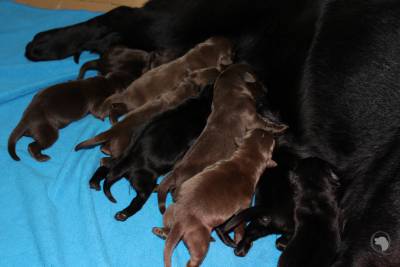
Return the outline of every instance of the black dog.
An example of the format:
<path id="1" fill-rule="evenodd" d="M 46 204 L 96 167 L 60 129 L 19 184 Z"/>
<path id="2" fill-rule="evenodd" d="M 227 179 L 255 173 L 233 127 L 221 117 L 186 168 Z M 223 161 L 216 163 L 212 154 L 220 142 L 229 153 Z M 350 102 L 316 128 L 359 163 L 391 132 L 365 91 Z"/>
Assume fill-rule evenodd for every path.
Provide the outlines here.
<path id="1" fill-rule="evenodd" d="M 206 86 L 202 91 L 198 97 L 189 99 L 174 109 L 164 112 L 153 119 L 134 135 L 128 147 L 122 156 L 109 162 L 97 170 L 90 182 L 92 188 L 99 188 L 99 182 L 102 178 L 106 178 L 103 189 L 107 197 L 113 202 L 116 202 L 110 192 L 111 185 L 123 177 L 128 179 L 132 187 L 137 191 L 137 195 L 132 201 L 129 206 L 115 215 L 116 219 L 122 221 L 133 215 L 141 209 L 155 188 L 158 177 L 170 171 L 174 165 L 183 155 L 197 137 L 199 136 L 206 124 L 207 118 L 211 111 L 212 95 L 212 86 Z"/>
<path id="2" fill-rule="evenodd" d="M 124 44 L 130 47 L 149 51 L 161 47 L 171 47 L 183 50 L 212 35 L 224 35 L 235 41 L 238 60 L 245 60 L 257 70 L 259 76 L 269 89 L 269 97 L 274 109 L 280 111 L 283 121 L 288 124 L 293 135 L 293 142 L 305 152 L 307 157 L 317 157 L 330 164 L 341 179 L 338 199 L 343 210 L 344 230 L 335 267 L 370 266 L 400 267 L 400 242 L 392 242 L 387 250 L 378 252 L 371 247 L 371 240 L 376 232 L 383 231 L 394 241 L 400 238 L 400 207 L 397 197 L 400 193 L 400 146 L 398 137 L 400 121 L 398 109 L 400 105 L 400 38 L 398 34 L 400 2 L 391 0 L 373 1 L 349 0 L 310 0 L 302 1 L 288 0 L 276 1 L 272 0 L 238 1 L 221 0 L 217 2 L 209 0 L 196 1 L 172 0 L 167 4 L 160 0 L 151 0 L 142 9 L 119 8 L 81 24 L 38 34 L 27 47 L 26 56 L 34 60 L 65 58 L 87 49 L 103 53 L 111 44 Z M 297 255 L 293 246 L 283 255 L 290 259 L 289 250 Z M 298 243 L 298 251 L 302 251 L 307 244 Z M 320 191 L 320 187 L 311 187 L 307 190 Z M 309 260 L 317 261 L 314 254 Z M 304 265 L 310 267 L 311 263 Z"/>

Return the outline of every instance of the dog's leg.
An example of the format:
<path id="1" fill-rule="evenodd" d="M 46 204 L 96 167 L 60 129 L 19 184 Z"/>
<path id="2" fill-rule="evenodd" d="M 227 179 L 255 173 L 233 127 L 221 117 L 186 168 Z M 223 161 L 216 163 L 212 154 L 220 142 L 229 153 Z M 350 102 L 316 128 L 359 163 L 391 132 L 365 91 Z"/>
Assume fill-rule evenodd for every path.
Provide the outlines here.
<path id="1" fill-rule="evenodd" d="M 152 193 L 157 184 L 153 174 L 143 171 L 137 174 L 132 175 L 129 181 L 132 187 L 136 190 L 137 194 L 135 198 L 131 202 L 128 207 L 127 207 L 121 211 L 116 213 L 115 219 L 119 221 L 124 221 L 133 215 L 141 209 L 148 199 Z"/>
<path id="2" fill-rule="evenodd" d="M 89 184 L 90 188 L 100 191 L 100 182 L 105 178 L 109 171 L 109 168 L 103 165 L 104 166 L 100 166 L 95 172 L 89 181 Z"/>
<path id="3" fill-rule="evenodd" d="M 241 257 L 245 257 L 252 246 L 253 242 L 258 239 L 274 233 L 274 231 L 270 226 L 270 225 L 261 224 L 258 220 L 255 220 L 250 222 L 248 226 L 245 228 L 245 232 L 242 239 L 237 245 L 234 251 L 235 255 Z"/>
<path id="4" fill-rule="evenodd" d="M 49 124 L 40 124 L 31 130 L 32 136 L 35 141 L 29 144 L 28 149 L 28 150 L 32 157 L 41 162 L 43 162 L 48 160 L 51 158 L 47 155 L 43 154 L 42 153 L 41 151 L 49 147 L 55 143 L 58 138 L 58 129 L 57 129 L 53 127 Z"/>
<path id="5" fill-rule="evenodd" d="M 118 123 L 118 118 L 128 112 L 126 105 L 123 103 L 112 103 L 111 106 L 109 113 L 109 118 L 112 125 Z"/>
<path id="6" fill-rule="evenodd" d="M 236 244 L 243 238 L 245 229 L 245 223 L 242 223 L 234 229 L 234 241 Z"/>
<path id="7" fill-rule="evenodd" d="M 221 228 L 222 227 L 216 227 L 215 230 L 218 236 L 223 243 L 227 246 L 232 248 L 236 248 L 236 244 L 234 240 L 230 237 L 228 233 L 223 231 Z"/>
<path id="8" fill-rule="evenodd" d="M 210 234 L 209 230 L 205 227 L 201 225 L 201 226 L 197 227 L 191 231 L 185 233 L 182 239 L 185 243 L 189 251 L 190 255 L 190 259 L 187 264 L 187 267 L 199 267 L 206 255 L 209 247 L 210 239 Z"/>

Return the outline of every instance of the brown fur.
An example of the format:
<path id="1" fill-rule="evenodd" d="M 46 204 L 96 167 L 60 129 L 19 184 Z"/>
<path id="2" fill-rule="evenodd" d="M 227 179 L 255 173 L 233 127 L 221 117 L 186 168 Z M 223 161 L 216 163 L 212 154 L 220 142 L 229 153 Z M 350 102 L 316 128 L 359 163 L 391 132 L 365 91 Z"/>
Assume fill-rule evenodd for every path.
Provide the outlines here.
<path id="1" fill-rule="evenodd" d="M 113 157 L 117 157 L 122 154 L 122 153 L 128 145 L 133 131 L 137 127 L 148 120 L 166 110 L 175 107 L 191 96 L 197 95 L 200 89 L 205 85 L 214 83 L 215 80 L 219 74 L 219 71 L 215 68 L 207 68 L 205 69 L 200 69 L 193 72 L 187 77 L 173 90 L 165 93 L 156 99 L 143 105 L 127 114 L 127 116 L 121 121 L 117 123 L 110 129 L 88 140 L 82 142 L 76 146 L 76 150 L 87 147 L 93 146 L 101 143 L 105 143 L 102 148 L 103 152 L 112 156 Z"/>
<path id="2" fill-rule="evenodd" d="M 271 158 L 275 143 L 273 133 L 259 129 L 255 129 L 244 139 L 242 143 L 229 159 L 220 161 L 206 168 L 189 180 L 182 184 L 177 197 L 177 202 L 169 206 L 163 217 L 164 228 L 155 228 L 152 232 L 159 233 L 163 232 L 168 235 L 164 252 L 165 267 L 171 267 L 171 256 L 174 248 L 182 238 L 185 243 L 191 256 L 187 266 L 194 267 L 199 266 L 206 255 L 209 245 L 211 231 L 226 221 L 232 216 L 240 211 L 249 207 L 259 178 L 266 167 L 275 167 L 276 163 Z"/>
<path id="3" fill-rule="evenodd" d="M 129 79 L 122 73 L 112 73 L 105 77 L 101 76 L 77 81 L 72 81 L 52 86 L 43 90 L 36 94 L 24 113 L 20 121 L 9 137 L 8 144 L 8 149 L 9 153 L 14 160 L 20 160 L 15 151 L 16 142 L 23 136 L 31 136 L 35 141 L 29 144 L 28 149 L 30 154 L 38 161 L 48 161 L 50 157 L 41 153 L 42 150 L 47 148 L 54 144 L 58 137 L 58 130 L 66 126 L 72 122 L 80 119 L 90 113 L 99 118 L 102 118 L 99 108 L 106 98 L 116 91 L 124 89 L 129 83 Z"/>
<path id="4" fill-rule="evenodd" d="M 269 130 L 275 133 L 283 132 L 286 128 L 284 125 L 272 123 L 261 118 L 256 111 L 256 98 L 260 97 L 264 92 L 261 84 L 257 82 L 251 68 L 245 64 L 235 64 L 227 68 L 218 78 L 215 84 L 212 112 L 208 119 L 206 127 L 195 143 L 188 151 L 180 162 L 175 166 L 173 170 L 160 184 L 158 188 L 158 193 L 159 209 L 162 214 L 165 210 L 165 202 L 167 194 L 169 191 L 179 187 L 182 183 L 208 166 L 220 160 L 229 158 L 236 149 L 236 140 L 242 138 L 247 130 L 251 129 L 260 128 Z"/>
<path id="5" fill-rule="evenodd" d="M 108 111 L 113 103 L 118 103 L 125 106 L 125 111 L 130 111 L 156 98 L 162 94 L 174 89 L 188 74 L 195 70 L 204 68 L 215 67 L 219 69 L 223 66 L 231 63 L 232 49 L 230 41 L 222 37 L 213 37 L 197 45 L 182 56 L 170 62 L 157 67 L 148 71 L 135 81 L 123 92 L 112 95 L 104 102 L 103 106 L 104 112 Z"/>

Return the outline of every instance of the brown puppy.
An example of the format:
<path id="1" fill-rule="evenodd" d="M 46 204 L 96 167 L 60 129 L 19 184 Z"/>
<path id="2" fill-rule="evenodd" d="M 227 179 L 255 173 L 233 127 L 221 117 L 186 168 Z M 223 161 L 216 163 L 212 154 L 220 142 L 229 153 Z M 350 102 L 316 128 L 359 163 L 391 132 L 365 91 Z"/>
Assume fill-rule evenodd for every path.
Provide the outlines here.
<path id="1" fill-rule="evenodd" d="M 129 78 L 127 78 L 125 73 L 111 73 L 105 77 L 101 76 L 77 81 L 72 81 L 52 86 L 39 92 L 33 99 L 23 114 L 22 118 L 11 134 L 8 141 L 8 149 L 9 153 L 14 160 L 20 160 L 15 151 L 16 142 L 23 136 L 31 136 L 35 141 L 29 144 L 28 149 L 29 153 L 38 161 L 48 161 L 50 157 L 41 153 L 42 150 L 47 148 L 54 144 L 58 137 L 58 130 L 79 119 L 90 113 L 99 118 L 103 118 L 98 110 L 106 98 L 118 90 L 123 90 L 129 83 Z"/>
<path id="2" fill-rule="evenodd" d="M 103 108 L 103 112 L 106 113 L 111 109 L 113 103 L 118 103 L 120 106 L 119 111 L 121 115 L 142 105 L 173 89 L 190 73 L 195 70 L 204 68 L 215 67 L 219 69 L 224 65 L 229 65 L 232 61 L 232 45 L 228 39 L 221 37 L 212 37 L 197 45 L 182 56 L 170 62 L 157 67 L 148 71 L 135 81 L 123 92 L 112 95 L 104 102 Z"/>
<path id="3" fill-rule="evenodd" d="M 220 160 L 229 158 L 236 149 L 236 140 L 242 138 L 247 130 L 251 129 L 260 128 L 268 130 L 274 133 L 278 133 L 282 132 L 286 129 L 285 125 L 272 123 L 261 118 L 256 111 L 256 99 L 262 96 L 264 92 L 262 85 L 257 82 L 254 74 L 250 66 L 243 64 L 235 64 L 227 68 L 218 78 L 214 87 L 214 95 L 212 107 L 212 112 L 208 119 L 206 127 L 195 143 L 187 152 L 180 162 L 178 162 L 172 171 L 160 184 L 158 188 L 158 200 L 160 212 L 164 214 L 165 208 L 165 202 L 168 192 L 179 187 L 182 183 L 208 166 Z M 173 192 L 173 197 L 177 194 Z"/>
<path id="4" fill-rule="evenodd" d="M 148 70 L 156 67 L 170 61 L 176 56 L 169 50 L 153 52 L 149 53 L 145 51 L 136 49 L 132 49 L 121 46 L 117 46 L 111 48 L 98 59 L 87 62 L 83 64 L 78 75 L 78 79 L 82 79 L 84 77 L 86 70 L 97 70 L 101 75 L 105 75 L 111 72 L 125 72 L 132 75 L 132 80 L 135 80 Z"/>
<path id="5" fill-rule="evenodd" d="M 200 89 L 205 86 L 214 82 L 220 72 L 215 68 L 207 68 L 194 71 L 179 84 L 175 89 L 165 93 L 154 100 L 143 105 L 127 114 L 127 116 L 121 121 L 112 126 L 112 128 L 88 140 L 82 142 L 76 146 L 75 150 L 105 143 L 102 148 L 103 152 L 110 155 L 115 158 L 122 154 L 122 153 L 128 145 L 134 129 L 156 115 L 166 110 L 177 106 L 189 97 L 197 95 Z"/>
<path id="6" fill-rule="evenodd" d="M 164 255 L 165 267 L 171 267 L 171 257 L 173 250 L 182 238 L 190 253 L 190 260 L 186 266 L 193 267 L 200 266 L 208 250 L 212 230 L 222 224 L 238 212 L 249 207 L 259 178 L 266 167 L 275 167 L 276 163 L 271 158 L 275 143 L 273 133 L 258 129 L 254 129 L 243 139 L 242 143 L 229 159 L 220 161 L 206 168 L 189 180 L 183 183 L 179 191 L 176 203 L 170 205 L 163 217 L 164 228 L 153 228 L 153 233 L 162 237 L 167 235 Z"/>

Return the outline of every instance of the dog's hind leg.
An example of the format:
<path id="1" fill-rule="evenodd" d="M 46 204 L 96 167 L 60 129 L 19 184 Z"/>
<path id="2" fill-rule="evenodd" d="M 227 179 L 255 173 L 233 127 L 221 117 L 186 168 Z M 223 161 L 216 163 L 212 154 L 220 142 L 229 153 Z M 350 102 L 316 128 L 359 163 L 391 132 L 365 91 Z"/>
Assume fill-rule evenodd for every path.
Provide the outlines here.
<path id="1" fill-rule="evenodd" d="M 100 191 L 100 184 L 101 180 L 105 179 L 105 178 L 109 171 L 109 169 L 108 167 L 103 165 L 104 166 L 100 166 L 95 172 L 89 181 L 89 184 L 90 188 Z"/>
<path id="2" fill-rule="evenodd" d="M 141 209 L 148 199 L 152 193 L 157 184 L 156 176 L 146 171 L 139 171 L 141 172 L 136 172 L 134 176 L 132 175 L 129 181 L 132 186 L 136 190 L 137 194 L 135 198 L 131 202 L 128 207 L 127 207 L 121 211 L 117 212 L 114 218 L 119 221 L 124 221 L 133 215 Z"/>
<path id="3" fill-rule="evenodd" d="M 123 178 L 123 176 L 113 176 L 108 175 L 105 179 L 105 181 L 103 185 L 103 191 L 106 196 L 111 202 L 116 203 L 116 201 L 111 192 L 111 189 L 112 185 Z M 112 175 L 112 173 L 110 174 Z"/>
<path id="4" fill-rule="evenodd" d="M 235 249 L 234 252 L 236 256 L 242 257 L 246 256 L 252 245 L 254 241 L 260 238 L 274 233 L 275 232 L 270 226 L 270 225 L 265 226 L 265 225 L 260 223 L 256 220 L 251 222 L 250 223 L 245 229 L 244 237 L 240 240 Z"/>
<path id="5" fill-rule="evenodd" d="M 50 156 L 42 154 L 42 150 L 48 148 L 55 143 L 58 138 L 58 130 L 49 124 L 40 124 L 31 129 L 32 136 L 35 141 L 28 145 L 28 150 L 32 157 L 33 157 L 38 161 L 43 162 L 49 160 Z"/>
<path id="6" fill-rule="evenodd" d="M 210 231 L 204 226 L 202 225 L 184 234 L 183 238 L 182 238 L 188 249 L 190 254 L 190 259 L 187 264 L 187 267 L 199 267 L 203 261 L 207 253 L 211 239 L 210 238 Z"/>

